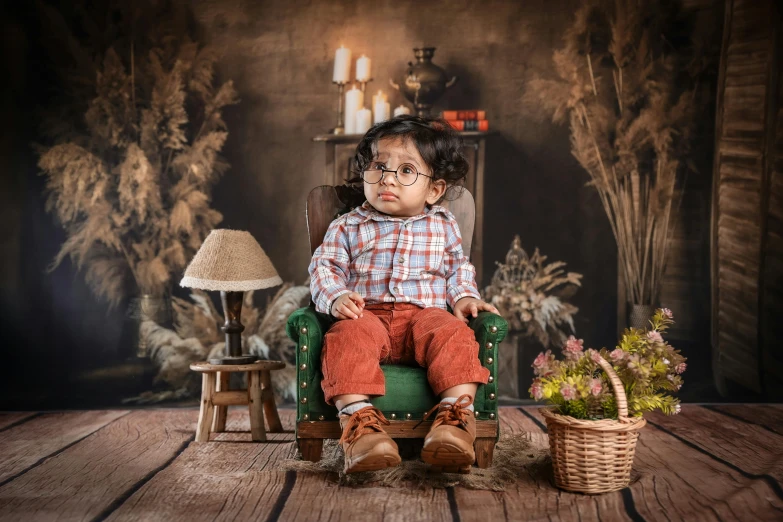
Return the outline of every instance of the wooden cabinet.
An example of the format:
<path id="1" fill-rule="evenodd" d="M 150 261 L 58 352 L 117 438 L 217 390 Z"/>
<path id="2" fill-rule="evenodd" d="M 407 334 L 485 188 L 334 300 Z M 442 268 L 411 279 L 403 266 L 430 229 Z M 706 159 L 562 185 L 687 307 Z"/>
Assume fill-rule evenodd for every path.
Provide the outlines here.
<path id="1" fill-rule="evenodd" d="M 712 210 L 712 321 L 713 365 L 717 388 L 725 394 L 728 380 L 772 398 L 783 398 L 783 353 L 779 347 L 783 336 L 783 323 L 780 317 L 783 295 L 783 86 L 780 73 L 783 56 L 783 40 L 780 3 L 773 0 L 727 0 L 717 99 L 716 134 Z"/>
<path id="2" fill-rule="evenodd" d="M 486 140 L 490 133 L 478 132 L 460 132 L 464 145 L 463 151 L 469 163 L 469 169 L 465 185 L 474 197 L 476 210 L 475 225 L 471 253 L 471 261 L 477 269 L 477 281 L 482 281 L 482 274 L 484 210 L 484 181 Z M 340 135 L 324 134 L 313 137 L 313 141 L 324 144 L 324 172 L 323 183 L 330 185 L 340 185 L 353 176 L 352 172 L 354 152 L 362 136 L 358 135 Z"/>

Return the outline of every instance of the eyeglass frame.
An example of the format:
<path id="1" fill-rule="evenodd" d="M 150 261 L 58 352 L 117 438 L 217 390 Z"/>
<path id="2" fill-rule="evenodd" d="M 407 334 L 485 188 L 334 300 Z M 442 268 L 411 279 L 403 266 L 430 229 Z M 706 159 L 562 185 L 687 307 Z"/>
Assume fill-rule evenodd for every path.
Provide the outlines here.
<path id="1" fill-rule="evenodd" d="M 434 180 L 434 176 L 425 174 L 419 172 L 414 164 L 406 162 L 400 164 L 396 170 L 388 169 L 381 164 L 381 169 L 375 169 L 375 173 L 379 170 L 381 172 L 381 176 L 377 182 L 369 182 L 364 179 L 365 172 L 369 172 L 365 169 L 362 170 L 360 176 L 363 182 L 370 184 L 378 184 L 382 182 L 387 172 L 394 173 L 395 180 L 402 186 L 413 186 L 417 181 L 419 176 L 423 176 Z M 399 169 L 406 165 L 414 169 L 417 175 L 413 182 L 410 184 L 405 184 L 400 181 L 398 174 Z M 375 163 L 381 163 L 379 162 L 370 162 L 367 167 Z"/>

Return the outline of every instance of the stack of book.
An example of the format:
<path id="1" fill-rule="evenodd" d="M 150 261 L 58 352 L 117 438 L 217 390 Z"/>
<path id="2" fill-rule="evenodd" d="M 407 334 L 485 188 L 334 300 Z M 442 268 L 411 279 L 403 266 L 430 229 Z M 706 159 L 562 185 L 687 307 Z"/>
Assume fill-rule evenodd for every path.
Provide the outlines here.
<path id="1" fill-rule="evenodd" d="M 443 111 L 440 116 L 447 121 L 453 128 L 459 131 L 475 131 L 488 132 L 488 121 L 486 118 L 486 111 L 482 110 L 461 110 L 459 111 Z"/>

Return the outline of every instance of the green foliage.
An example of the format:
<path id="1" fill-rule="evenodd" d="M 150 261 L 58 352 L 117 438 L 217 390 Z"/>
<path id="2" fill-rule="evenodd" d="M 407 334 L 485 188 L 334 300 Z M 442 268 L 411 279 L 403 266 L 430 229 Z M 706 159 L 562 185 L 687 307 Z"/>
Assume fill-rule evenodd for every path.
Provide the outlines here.
<path id="1" fill-rule="evenodd" d="M 650 329 L 627 329 L 614 350 L 610 351 L 604 348 L 598 351 L 591 349 L 583 351 L 581 341 L 570 337 L 563 348 L 564 360 L 559 360 L 549 351 L 540 353 L 532 365 L 536 376 L 530 388 L 530 395 L 537 400 L 545 400 L 556 407 L 560 413 L 581 419 L 594 418 L 618 418 L 619 412 L 609 379 L 597 363 L 598 356 L 610 363 L 621 381 L 627 398 L 629 416 L 640 416 L 647 411 L 659 410 L 666 414 L 679 413 L 679 401 L 669 393 L 678 391 L 682 384 L 682 374 L 686 367 L 685 358 L 662 338 L 661 334 L 673 323 L 671 311 L 659 308 L 650 320 Z"/>

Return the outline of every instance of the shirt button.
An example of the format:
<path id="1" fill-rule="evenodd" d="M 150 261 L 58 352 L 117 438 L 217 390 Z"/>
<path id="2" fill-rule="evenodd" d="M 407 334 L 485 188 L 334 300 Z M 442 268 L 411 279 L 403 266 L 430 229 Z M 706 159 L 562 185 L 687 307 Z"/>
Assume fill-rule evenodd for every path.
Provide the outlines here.
<path id="1" fill-rule="evenodd" d="M 405 262 L 405 258 L 401 256 L 398 260 L 399 263 L 401 264 Z"/>
<path id="2" fill-rule="evenodd" d="M 410 228 L 411 224 L 410 223 L 406 223 L 405 226 L 406 228 Z"/>

